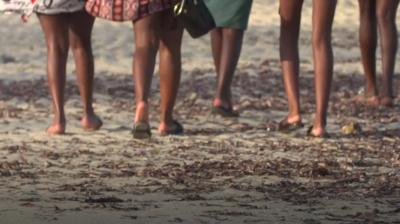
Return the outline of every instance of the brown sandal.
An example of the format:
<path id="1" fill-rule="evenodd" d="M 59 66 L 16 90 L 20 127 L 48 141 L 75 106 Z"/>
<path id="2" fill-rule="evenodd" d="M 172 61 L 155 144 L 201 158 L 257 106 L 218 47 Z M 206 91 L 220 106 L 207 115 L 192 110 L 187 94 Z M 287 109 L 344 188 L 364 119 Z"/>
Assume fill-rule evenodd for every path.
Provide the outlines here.
<path id="1" fill-rule="evenodd" d="M 138 139 L 147 139 L 151 138 L 151 130 L 150 125 L 146 122 L 138 122 L 133 125 L 132 133 L 133 137 L 133 138 Z"/>
<path id="2" fill-rule="evenodd" d="M 160 132 L 161 137 L 162 136 L 173 135 L 182 135 L 184 133 L 184 129 L 182 125 L 178 122 L 174 120 L 173 122 L 174 126 L 174 128 L 170 130 Z"/>
<path id="3" fill-rule="evenodd" d="M 220 106 L 212 106 L 212 114 L 220 115 L 221 116 L 227 118 L 235 118 L 240 116 L 240 114 L 231 107 L 227 108 Z"/>
<path id="4" fill-rule="evenodd" d="M 394 97 L 392 96 L 386 96 L 381 98 L 379 103 L 381 106 L 388 107 L 393 107 L 394 105 Z"/>
<path id="5" fill-rule="evenodd" d="M 278 127 L 278 131 L 285 133 L 289 133 L 295 131 L 304 127 L 304 125 L 301 121 L 290 123 L 288 122 L 287 118 L 286 118 L 279 122 Z"/>
<path id="6" fill-rule="evenodd" d="M 325 139 L 330 138 L 330 135 L 326 132 L 325 132 L 321 135 L 315 135 L 312 133 L 313 127 L 314 126 L 310 126 L 307 131 L 307 136 L 313 138 Z"/>

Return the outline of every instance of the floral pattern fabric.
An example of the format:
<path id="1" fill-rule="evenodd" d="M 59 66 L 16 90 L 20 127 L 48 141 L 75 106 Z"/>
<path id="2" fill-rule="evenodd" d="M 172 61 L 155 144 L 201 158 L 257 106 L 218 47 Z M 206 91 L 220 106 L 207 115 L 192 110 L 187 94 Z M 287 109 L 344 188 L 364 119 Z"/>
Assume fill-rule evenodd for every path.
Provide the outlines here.
<path id="1" fill-rule="evenodd" d="M 0 12 L 13 12 L 22 14 L 25 16 L 29 16 L 33 12 L 45 14 L 49 14 L 70 13 L 80 11 L 84 9 L 85 4 L 85 0 L 0 0 Z"/>
<path id="2" fill-rule="evenodd" d="M 87 0 L 86 7 L 87 11 L 94 16 L 103 18 L 108 20 L 117 21 L 136 21 L 148 15 L 168 9 L 172 7 L 179 0 Z"/>
<path id="3" fill-rule="evenodd" d="M 21 14 L 26 16 L 31 14 L 36 4 L 36 1 L 34 0 L 0 0 L 0 12 L 3 13 L 12 13 L 10 12 Z"/>
<path id="4" fill-rule="evenodd" d="M 85 5 L 85 0 L 37 0 L 37 3 L 34 9 L 34 11 L 39 13 L 46 14 L 52 14 L 67 13 L 71 13 L 83 10 Z"/>

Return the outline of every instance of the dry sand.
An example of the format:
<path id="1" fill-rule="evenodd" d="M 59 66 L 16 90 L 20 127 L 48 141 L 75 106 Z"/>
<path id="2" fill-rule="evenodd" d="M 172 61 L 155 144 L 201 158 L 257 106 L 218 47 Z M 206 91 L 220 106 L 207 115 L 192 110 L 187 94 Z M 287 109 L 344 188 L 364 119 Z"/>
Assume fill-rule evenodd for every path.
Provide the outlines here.
<path id="1" fill-rule="evenodd" d="M 130 131 L 133 115 L 133 87 L 130 74 L 133 34 L 129 23 L 120 24 L 97 20 L 94 32 L 94 46 L 97 66 L 95 95 L 97 112 L 105 121 L 104 129 L 94 133 L 83 132 L 79 126 L 81 109 L 71 61 L 69 65 L 66 108 L 68 120 L 68 135 L 54 137 L 48 136 L 43 132 L 51 118 L 44 66 L 46 55 L 42 34 L 35 17 L 27 24 L 21 25 L 17 17 L 0 16 L 0 156 L 0 224 L 41 223 L 288 223 L 400 223 L 400 129 L 399 98 L 395 99 L 397 107 L 372 109 L 356 104 L 350 99 L 362 90 L 363 80 L 357 39 L 358 15 L 356 0 L 341 0 L 338 6 L 333 38 L 336 59 L 335 70 L 335 81 L 330 109 L 329 129 L 332 135 L 331 139 L 323 141 L 305 138 L 305 129 L 291 135 L 281 134 L 275 131 L 276 122 L 286 114 L 286 99 L 282 88 L 278 56 L 278 39 L 279 31 L 278 0 L 256 0 L 244 46 L 243 55 L 234 84 L 234 96 L 242 115 L 238 120 L 224 120 L 209 115 L 209 107 L 215 84 L 208 37 L 196 40 L 185 37 L 183 49 L 184 73 L 176 113 L 177 118 L 182 121 L 187 131 L 183 137 L 160 137 L 156 135 L 149 141 L 136 141 L 131 138 Z M 312 65 L 310 43 L 310 1 L 306 1 L 301 40 L 302 101 L 307 123 L 312 119 L 313 104 Z M 152 125 L 156 133 L 159 96 L 157 75 L 153 87 L 152 106 Z M 343 135 L 339 128 L 351 122 L 361 124 L 362 132 L 349 136 Z M 396 89 L 400 86 L 398 75 L 400 70 L 397 65 Z"/>

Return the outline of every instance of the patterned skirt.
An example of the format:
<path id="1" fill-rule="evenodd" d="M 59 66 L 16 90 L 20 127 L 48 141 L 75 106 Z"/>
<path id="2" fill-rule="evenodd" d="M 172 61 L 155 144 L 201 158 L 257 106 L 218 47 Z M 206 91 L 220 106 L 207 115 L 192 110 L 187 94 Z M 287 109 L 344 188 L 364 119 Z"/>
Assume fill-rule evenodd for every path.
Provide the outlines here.
<path id="1" fill-rule="evenodd" d="M 169 9 L 180 0 L 87 0 L 86 9 L 91 15 L 109 20 L 116 21 L 136 21 L 146 16 Z"/>
<path id="2" fill-rule="evenodd" d="M 35 5 L 33 1 L 29 0 L 0 0 L 0 13 L 16 13 L 26 15 L 30 15 L 32 12 Z"/>
<path id="3" fill-rule="evenodd" d="M 54 14 L 67 13 L 71 13 L 81 11 L 84 9 L 85 4 L 85 0 L 38 0 L 36 5 L 34 9 L 35 12 L 43 14 L 50 14 L 48 15 Z"/>
<path id="4" fill-rule="evenodd" d="M 0 0 L 0 12 L 12 12 L 21 14 L 26 18 L 34 12 L 45 14 L 50 14 L 71 13 L 83 10 L 85 5 L 85 0 Z"/>

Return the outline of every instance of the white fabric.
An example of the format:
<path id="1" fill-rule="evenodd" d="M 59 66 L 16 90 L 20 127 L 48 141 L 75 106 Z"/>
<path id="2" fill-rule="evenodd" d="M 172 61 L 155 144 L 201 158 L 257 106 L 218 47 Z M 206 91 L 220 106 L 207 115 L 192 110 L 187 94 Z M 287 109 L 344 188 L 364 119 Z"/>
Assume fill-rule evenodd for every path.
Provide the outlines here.
<path id="1" fill-rule="evenodd" d="M 13 12 L 14 13 L 23 14 L 21 15 L 29 16 L 33 11 L 36 4 L 35 0 L 0 0 L 0 12 L 5 13 Z"/>
<path id="2" fill-rule="evenodd" d="M 5 13 L 12 12 L 16 13 L 21 14 L 26 17 L 35 12 L 45 14 L 50 14 L 71 13 L 83 10 L 85 5 L 85 0 L 0 0 L 0 13 Z"/>
<path id="3" fill-rule="evenodd" d="M 80 11 L 84 9 L 85 4 L 85 0 L 38 0 L 37 4 L 34 10 L 36 12 L 46 14 L 70 13 Z"/>

